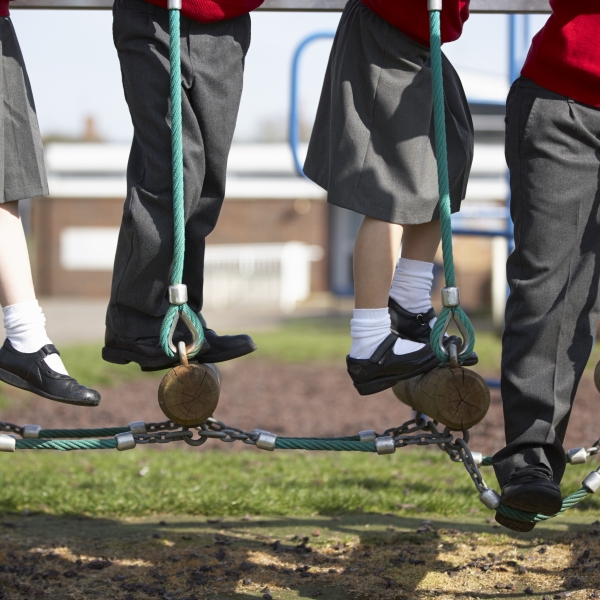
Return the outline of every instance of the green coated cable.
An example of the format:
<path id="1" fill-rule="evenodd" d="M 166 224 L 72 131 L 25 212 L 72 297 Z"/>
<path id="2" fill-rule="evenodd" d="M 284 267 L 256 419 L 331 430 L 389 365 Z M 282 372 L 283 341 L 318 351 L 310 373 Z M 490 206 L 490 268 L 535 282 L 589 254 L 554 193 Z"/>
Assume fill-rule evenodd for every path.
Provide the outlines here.
<path id="1" fill-rule="evenodd" d="M 440 12 L 436 10 L 430 10 L 430 40 L 433 98 L 436 153 L 438 174 L 439 204 L 444 270 L 446 287 L 456 287 L 456 281 L 453 256 L 452 239 L 451 209 L 446 136 L 444 91 L 443 82 L 441 43 Z M 472 352 L 475 344 L 475 333 L 468 317 L 459 306 L 455 308 L 444 307 L 440 313 L 431 333 L 431 347 L 444 365 L 449 361 L 449 357 L 439 346 L 438 342 L 443 334 L 447 317 L 451 312 L 462 322 L 470 336 L 470 342 L 458 358 L 464 358 Z"/>
<path id="2" fill-rule="evenodd" d="M 375 444 L 371 442 L 350 441 L 337 439 L 317 438 L 280 438 L 278 437 L 274 446 L 279 449 L 296 450 L 325 451 L 346 451 L 369 452 L 376 452 Z"/>
<path id="3" fill-rule="evenodd" d="M 98 439 L 76 440 L 57 440 L 35 439 L 21 439 L 16 441 L 16 449 L 25 450 L 57 450 L 62 451 L 85 450 L 117 449 L 117 441 L 114 439 Z"/>
<path id="4" fill-rule="evenodd" d="M 185 215 L 184 192 L 183 141 L 182 116 L 181 83 L 180 28 L 180 10 L 172 7 L 169 11 L 170 37 L 170 73 L 172 166 L 173 193 L 174 239 L 174 248 L 171 285 L 182 284 L 185 253 Z M 201 337 L 198 349 L 188 355 L 191 359 L 197 353 L 204 340 L 204 331 L 201 322 L 195 312 L 186 303 L 181 305 L 171 305 L 166 314 L 163 321 L 160 334 L 161 345 L 166 355 L 170 357 L 176 356 L 169 346 L 169 336 L 172 324 L 179 312 L 185 312 Z"/>

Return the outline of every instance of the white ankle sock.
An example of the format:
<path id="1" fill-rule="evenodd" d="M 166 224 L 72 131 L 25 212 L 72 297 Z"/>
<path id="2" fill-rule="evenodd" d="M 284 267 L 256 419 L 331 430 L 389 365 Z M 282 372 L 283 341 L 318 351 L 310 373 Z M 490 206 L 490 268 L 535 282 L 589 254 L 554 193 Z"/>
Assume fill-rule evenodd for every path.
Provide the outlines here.
<path id="1" fill-rule="evenodd" d="M 403 308 L 409 312 L 414 313 L 425 313 L 431 309 L 431 290 L 433 282 L 433 263 L 425 262 L 402 258 L 399 258 L 395 271 L 390 292 L 390 296 Z M 435 323 L 435 318 L 429 322 L 431 328 Z"/>
<path id="2" fill-rule="evenodd" d="M 11 305 L 3 308 L 4 318 L 4 325 L 8 339 L 17 351 L 25 353 L 32 353 L 36 352 L 45 345 L 52 343 L 47 335 L 45 327 L 45 317 L 36 299 Z M 68 375 L 66 368 L 58 354 L 51 354 L 44 359 L 50 368 L 61 374 Z"/>
<path id="3" fill-rule="evenodd" d="M 371 357 L 377 348 L 391 332 L 391 319 L 387 308 L 379 309 L 355 309 L 351 323 L 351 331 L 352 343 L 350 351 L 350 357 L 358 359 L 367 359 Z M 406 354 L 420 350 L 425 345 L 408 340 L 398 339 L 394 346 L 394 353 L 398 355 Z"/>

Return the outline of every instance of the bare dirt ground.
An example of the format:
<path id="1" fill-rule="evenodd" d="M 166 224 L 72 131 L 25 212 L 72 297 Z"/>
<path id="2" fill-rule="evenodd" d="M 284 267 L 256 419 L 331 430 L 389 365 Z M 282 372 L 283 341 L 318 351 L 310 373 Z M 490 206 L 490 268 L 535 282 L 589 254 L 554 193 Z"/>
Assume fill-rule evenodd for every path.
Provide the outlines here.
<path id="1" fill-rule="evenodd" d="M 8 516 L 1 522 L 0 571 L 0 598 L 14 600 L 45 598 L 54 600 L 107 599 L 140 600 L 150 598 L 169 600 L 294 600 L 302 598 L 320 598 L 324 600 L 421 600 L 435 597 L 443 600 L 487 598 L 514 600 L 534 597 L 540 600 L 600 598 L 600 523 L 584 525 L 571 521 L 542 525 L 530 534 L 514 534 L 480 522 L 450 522 L 439 518 L 424 522 L 416 518 L 367 514 L 324 517 L 209 519 L 194 517 L 171 517 L 130 520 L 88 519 L 82 517 Z"/>
<path id="2" fill-rule="evenodd" d="M 342 364 L 289 364 L 250 357 L 221 366 L 223 378 L 221 397 L 215 416 L 228 424 L 247 430 L 257 428 L 269 430 L 279 435 L 312 437 L 354 435 L 360 430 L 371 429 L 381 432 L 412 418 L 411 410 L 398 401 L 390 390 L 374 396 L 362 397 L 355 391 Z M 10 397 L 10 406 L 0 410 L 0 420 L 21 424 L 26 423 L 38 424 L 45 428 L 94 427 L 122 425 L 141 420 L 148 422 L 165 420 L 156 400 L 159 378 L 150 378 L 111 388 L 101 389 L 102 401 L 100 406 L 93 409 L 79 408 L 63 405 L 3 386 L 3 395 Z M 600 403 L 600 395 L 594 385 L 591 373 L 585 373 L 579 389 L 565 444 L 567 448 L 592 445 L 600 436 L 600 425 L 596 417 Z M 504 434 L 500 390 L 491 390 L 491 409 L 484 421 L 471 431 L 471 448 L 486 454 L 492 454 L 503 446 Z M 225 446 L 215 441 L 203 447 Z M 496 379 L 499 373 L 482 373 Z M 240 450 L 240 444 L 227 444 L 228 450 L 233 446 Z"/>

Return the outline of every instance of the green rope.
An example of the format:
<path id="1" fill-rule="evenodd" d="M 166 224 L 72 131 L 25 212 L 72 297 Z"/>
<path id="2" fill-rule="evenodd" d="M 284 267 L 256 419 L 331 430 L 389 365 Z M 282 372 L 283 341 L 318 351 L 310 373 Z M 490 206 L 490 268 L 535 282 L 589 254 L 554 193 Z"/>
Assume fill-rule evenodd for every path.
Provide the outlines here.
<path id="1" fill-rule="evenodd" d="M 483 457 L 482 462 L 482 466 L 492 466 L 493 462 L 493 461 L 492 457 Z"/>
<path id="2" fill-rule="evenodd" d="M 113 428 L 87 429 L 56 429 L 40 430 L 39 434 L 39 438 L 48 439 L 81 438 L 91 438 L 112 437 L 116 434 L 130 432 L 130 427 L 115 427 Z"/>
<path id="3" fill-rule="evenodd" d="M 185 215 L 184 192 L 183 142 L 182 119 L 181 82 L 180 33 L 180 13 L 178 9 L 169 9 L 170 31 L 170 85 L 171 107 L 172 147 L 173 210 L 174 222 L 174 249 L 171 285 L 182 284 L 185 253 Z M 160 335 L 161 346 L 166 355 L 170 357 L 176 356 L 169 347 L 169 335 L 173 321 L 179 312 L 185 312 L 200 335 L 200 347 L 204 339 L 204 330 L 198 316 L 191 310 L 187 304 L 177 306 L 171 305 L 163 320 Z M 197 354 L 197 350 L 187 355 L 191 358 Z"/>
<path id="4" fill-rule="evenodd" d="M 548 520 L 562 514 L 567 510 L 577 505 L 591 493 L 584 487 L 583 487 L 563 500 L 563 504 L 561 510 L 555 515 L 550 516 L 522 511 L 506 506 L 502 504 L 496 509 L 498 513 L 515 520 L 531 523 L 535 523 Z"/>
<path id="5" fill-rule="evenodd" d="M 433 94 L 435 137 L 438 178 L 440 219 L 445 280 L 446 287 L 456 287 L 452 243 L 451 209 L 446 135 L 445 110 L 442 65 L 440 17 L 440 11 L 431 10 L 430 15 L 430 42 Z M 463 324 L 470 335 L 471 341 L 467 348 L 461 353 L 459 358 L 464 358 L 472 352 L 475 344 L 475 333 L 468 317 L 460 307 L 452 308 L 444 307 L 439 315 L 431 334 L 431 346 L 438 357 L 444 365 L 449 361 L 449 357 L 440 348 L 438 342 L 443 335 L 446 318 L 451 311 Z"/>
<path id="6" fill-rule="evenodd" d="M 278 437 L 276 441 L 275 447 L 279 449 L 295 450 L 328 451 L 347 451 L 370 452 L 376 452 L 375 443 L 371 442 L 350 441 L 341 439 L 331 438 L 282 438 Z"/>
<path id="7" fill-rule="evenodd" d="M 16 449 L 27 450 L 57 450 L 62 451 L 85 450 L 117 449 L 117 443 L 115 439 L 111 439 L 65 440 L 28 439 L 21 439 L 16 441 Z"/>

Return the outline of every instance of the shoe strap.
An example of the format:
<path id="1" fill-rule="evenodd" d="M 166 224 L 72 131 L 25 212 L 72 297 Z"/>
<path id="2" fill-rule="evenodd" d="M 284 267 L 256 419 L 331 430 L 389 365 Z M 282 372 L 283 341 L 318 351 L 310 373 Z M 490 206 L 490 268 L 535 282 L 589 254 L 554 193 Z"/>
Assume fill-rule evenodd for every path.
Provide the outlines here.
<path id="1" fill-rule="evenodd" d="M 56 354 L 60 356 L 60 353 L 56 347 L 52 344 L 47 344 L 41 348 L 39 352 L 41 352 L 44 356 L 48 356 L 52 354 Z"/>
<path id="2" fill-rule="evenodd" d="M 425 313 L 417 313 L 412 315 L 417 322 L 420 326 L 428 325 L 431 320 L 436 317 L 435 309 L 431 308 L 430 310 Z"/>
<path id="3" fill-rule="evenodd" d="M 395 343 L 400 337 L 394 333 L 390 333 L 384 340 L 369 359 L 371 362 L 378 363 L 385 355 L 393 347 Z"/>

